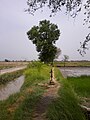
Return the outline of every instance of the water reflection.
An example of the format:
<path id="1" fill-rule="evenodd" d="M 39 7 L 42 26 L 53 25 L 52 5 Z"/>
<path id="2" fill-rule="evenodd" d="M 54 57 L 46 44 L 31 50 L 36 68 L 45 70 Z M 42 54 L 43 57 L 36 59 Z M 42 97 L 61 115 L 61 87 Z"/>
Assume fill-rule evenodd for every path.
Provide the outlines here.
<path id="1" fill-rule="evenodd" d="M 86 75 L 90 76 L 90 67 L 60 67 L 60 71 L 61 71 L 64 77 L 71 76 L 77 76 Z"/>
<path id="2" fill-rule="evenodd" d="M 24 76 L 21 76 L 15 80 L 8 83 L 9 84 L 4 85 L 1 87 L 0 88 L 0 100 L 4 100 L 8 98 L 10 95 L 20 91 L 20 89 L 24 82 Z"/>

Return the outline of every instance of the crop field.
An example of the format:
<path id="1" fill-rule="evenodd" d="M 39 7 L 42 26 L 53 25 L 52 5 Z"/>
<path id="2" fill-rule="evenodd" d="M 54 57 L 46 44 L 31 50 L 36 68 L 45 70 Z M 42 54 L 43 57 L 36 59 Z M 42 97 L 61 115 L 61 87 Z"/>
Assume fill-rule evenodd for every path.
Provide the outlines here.
<path id="1" fill-rule="evenodd" d="M 46 88 L 41 87 L 37 84 L 39 83 L 43 83 L 41 82 L 45 83 L 48 82 L 49 78 L 50 67 L 46 65 L 40 64 L 38 62 L 37 66 L 36 64 L 30 65 L 28 65 L 28 67 L 24 74 L 25 76 L 25 81 L 20 91 L 20 92 L 10 96 L 7 100 L 3 101 L 0 101 L 0 120 L 32 120 L 33 110 L 34 112 L 35 106 L 41 97 L 43 93 L 46 89 Z"/>
<path id="2" fill-rule="evenodd" d="M 90 67 L 90 61 L 67 61 L 66 63 L 65 61 L 65 66 L 68 67 L 68 66 L 71 67 Z M 8 68 L 20 66 L 26 65 L 30 62 L 0 62 L 0 70 L 3 69 L 7 69 Z M 59 62 L 59 61 L 55 62 L 54 61 L 54 65 L 58 67 L 63 67 L 64 66 L 64 62 L 62 61 Z"/>
<path id="3" fill-rule="evenodd" d="M 90 118 L 86 113 L 82 112 L 84 110 L 81 110 L 80 105 L 81 103 L 81 105 L 85 105 L 87 108 L 90 107 L 90 76 L 73 77 L 63 78 L 62 74 L 57 69 L 56 76 L 57 80 L 59 81 L 61 86 L 58 92 L 59 96 L 58 99 L 57 99 L 49 106 L 48 110 L 47 115 L 49 119 L 50 120 L 89 120 Z"/>
<path id="4" fill-rule="evenodd" d="M 0 70 L 3 69 L 11 68 L 14 67 L 26 65 L 29 63 L 27 62 L 0 62 Z"/>
<path id="5" fill-rule="evenodd" d="M 49 99 L 50 101 L 52 97 L 53 96 L 51 96 L 54 91 L 53 86 L 48 86 L 47 83 L 49 83 L 50 77 L 51 66 L 45 64 L 40 62 L 33 62 L 32 64 L 28 64 L 28 65 L 24 72 L 25 80 L 20 90 L 20 92 L 12 95 L 7 99 L 3 101 L 0 101 L 0 120 L 34 120 L 32 119 L 39 120 L 35 118 L 37 117 L 37 111 L 35 110 L 38 110 L 38 112 L 41 117 L 43 116 L 39 113 L 43 111 L 43 105 L 45 106 Z M 54 69 L 55 77 L 59 86 L 57 94 L 58 96 L 53 99 L 50 104 L 48 104 L 47 108 L 44 114 L 45 115 L 47 119 L 45 120 L 90 120 L 82 110 L 80 106 L 80 105 L 84 105 L 87 107 L 89 107 L 90 99 L 90 76 L 72 77 L 70 77 L 64 78 L 60 70 L 61 69 L 56 68 Z M 46 92 L 50 90 L 49 89 L 53 90 L 50 93 L 49 91 L 47 96 Z M 44 100 L 43 99 L 45 100 L 41 103 L 40 104 L 40 100 Z M 39 111 L 40 110 L 40 106 L 42 111 Z M 84 101 L 87 100 L 89 101 Z M 45 97 L 46 94 L 46 98 Z M 38 106 L 39 104 L 39 108 Z"/>
<path id="6" fill-rule="evenodd" d="M 55 66 L 62 67 L 65 65 L 67 67 L 90 67 L 90 61 L 65 61 L 67 62 L 59 61 L 61 62 L 58 61 L 54 63 Z"/>
<path id="7" fill-rule="evenodd" d="M 82 76 L 78 77 L 67 77 L 67 79 L 69 83 L 73 88 L 75 92 L 76 92 L 78 96 L 90 98 L 90 76 Z"/>

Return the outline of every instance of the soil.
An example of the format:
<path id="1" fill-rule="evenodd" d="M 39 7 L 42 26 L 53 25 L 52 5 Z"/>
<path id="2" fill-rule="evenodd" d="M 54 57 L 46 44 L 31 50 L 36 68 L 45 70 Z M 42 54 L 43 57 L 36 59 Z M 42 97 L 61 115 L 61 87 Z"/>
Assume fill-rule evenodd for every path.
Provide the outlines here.
<path id="1" fill-rule="evenodd" d="M 7 73 L 9 73 L 20 70 L 24 69 L 28 66 L 25 65 L 23 66 L 15 67 L 6 69 L 0 70 L 0 75 Z"/>
<path id="2" fill-rule="evenodd" d="M 86 97 L 82 98 L 83 100 L 82 104 L 88 108 L 90 108 L 90 98 L 84 98 Z"/>
<path id="3" fill-rule="evenodd" d="M 35 110 L 33 116 L 33 120 L 47 120 L 46 116 L 46 112 L 48 108 L 48 105 L 59 96 L 58 95 L 57 93 L 60 86 L 59 83 L 56 82 L 55 85 L 50 85 L 48 84 L 44 86 L 46 87 L 47 85 L 47 90 L 46 91 L 43 95 L 39 102 L 37 104 L 35 108 Z"/>

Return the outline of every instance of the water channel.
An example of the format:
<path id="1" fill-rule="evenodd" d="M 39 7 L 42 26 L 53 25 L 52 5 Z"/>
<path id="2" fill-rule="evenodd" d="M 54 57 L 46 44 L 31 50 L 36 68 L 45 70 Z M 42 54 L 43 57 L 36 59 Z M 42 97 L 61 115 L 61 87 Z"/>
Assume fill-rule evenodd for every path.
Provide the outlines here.
<path id="1" fill-rule="evenodd" d="M 90 76 L 90 67 L 61 67 L 59 68 L 61 72 L 64 77 L 71 76 L 69 77 L 73 76 L 75 77 L 79 76 L 84 75 Z"/>
<path id="2" fill-rule="evenodd" d="M 0 100 L 4 100 L 7 99 L 10 95 L 14 94 L 20 91 L 20 89 L 24 82 L 24 76 L 20 76 L 20 77 L 12 81 L 5 85 L 1 86 L 0 87 Z"/>
<path id="3" fill-rule="evenodd" d="M 11 95 L 15 93 L 20 91 L 20 89 L 24 82 L 24 76 L 22 76 L 18 78 L 17 79 L 12 81 L 5 85 L 0 86 L 0 100 L 5 100 L 6 99 Z M 64 77 L 71 76 L 77 76 L 86 75 L 90 75 L 90 67 L 61 67 L 59 68 L 62 73 Z"/>

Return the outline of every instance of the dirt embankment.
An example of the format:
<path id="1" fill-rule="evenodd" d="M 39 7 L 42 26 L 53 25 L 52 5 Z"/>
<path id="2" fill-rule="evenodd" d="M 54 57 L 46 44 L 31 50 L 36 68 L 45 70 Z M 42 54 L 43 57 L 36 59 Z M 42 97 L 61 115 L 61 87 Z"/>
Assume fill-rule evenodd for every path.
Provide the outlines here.
<path id="1" fill-rule="evenodd" d="M 59 96 L 58 95 L 57 93 L 60 86 L 60 85 L 55 79 L 56 78 L 53 78 L 54 80 L 55 84 L 54 85 L 44 84 L 45 85 L 42 84 L 40 85 L 47 88 L 45 92 L 40 100 L 37 104 L 34 111 L 33 116 L 33 120 L 47 120 L 46 116 L 46 112 L 48 108 L 48 105 Z M 54 77 L 54 71 L 53 73 L 53 77 Z"/>
<path id="2" fill-rule="evenodd" d="M 27 66 L 25 65 L 23 66 L 17 67 L 6 69 L 0 70 L 0 75 L 7 73 L 13 72 L 19 70 L 25 69 Z"/>

